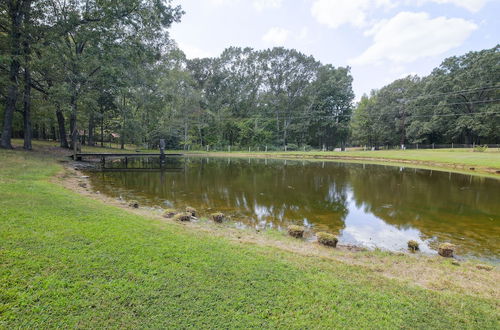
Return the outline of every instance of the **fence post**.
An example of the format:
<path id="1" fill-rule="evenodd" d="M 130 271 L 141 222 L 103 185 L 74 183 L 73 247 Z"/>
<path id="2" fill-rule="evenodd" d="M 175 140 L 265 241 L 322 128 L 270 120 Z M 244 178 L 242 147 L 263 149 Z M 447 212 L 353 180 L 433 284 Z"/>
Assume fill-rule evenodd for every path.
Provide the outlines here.
<path id="1" fill-rule="evenodd" d="M 435 144 L 433 142 L 432 147 L 433 150 L 435 145 Z"/>
<path id="2" fill-rule="evenodd" d="M 454 144 L 452 143 L 451 142 L 452 150 L 454 148 Z"/>

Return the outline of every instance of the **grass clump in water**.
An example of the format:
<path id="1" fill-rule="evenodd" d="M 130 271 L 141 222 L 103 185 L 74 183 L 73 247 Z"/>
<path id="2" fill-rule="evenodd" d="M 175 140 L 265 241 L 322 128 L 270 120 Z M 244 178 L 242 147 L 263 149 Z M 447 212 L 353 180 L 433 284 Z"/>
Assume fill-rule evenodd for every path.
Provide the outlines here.
<path id="1" fill-rule="evenodd" d="M 336 248 L 335 247 L 337 246 L 338 240 L 336 236 L 332 234 L 324 232 L 317 232 L 316 235 L 318 242 L 322 245 L 323 245 Z"/>
<path id="2" fill-rule="evenodd" d="M 178 212 L 176 210 L 172 209 L 166 209 L 164 213 L 163 212 L 163 217 L 167 218 L 169 219 L 174 217 Z"/>
<path id="3" fill-rule="evenodd" d="M 192 217 L 192 214 L 187 212 L 183 213 L 176 214 L 173 218 L 173 220 L 177 221 L 186 222 L 190 221 Z"/>
<path id="4" fill-rule="evenodd" d="M 303 226 L 293 225 L 289 225 L 287 229 L 289 235 L 295 238 L 302 238 L 304 233 L 305 229 Z"/>
<path id="5" fill-rule="evenodd" d="M 218 212 L 216 213 L 211 214 L 211 216 L 214 222 L 218 223 L 222 223 L 224 221 L 225 217 L 224 213 Z"/>
<path id="6" fill-rule="evenodd" d="M 196 209 L 195 209 L 192 207 L 186 207 L 186 212 L 191 214 L 192 217 L 196 217 L 197 212 Z"/>
<path id="7" fill-rule="evenodd" d="M 438 250 L 438 254 L 441 256 L 450 258 L 453 257 L 455 248 L 455 245 L 454 245 L 450 243 L 443 243 L 439 245 Z"/>
<path id="8" fill-rule="evenodd" d="M 417 241 L 413 240 L 409 240 L 407 243 L 408 248 L 411 252 L 415 252 L 419 250 L 419 243 Z"/>
<path id="9" fill-rule="evenodd" d="M 129 207 L 136 208 L 136 209 L 139 208 L 139 202 L 135 200 L 131 200 L 130 202 L 129 200 Z"/>

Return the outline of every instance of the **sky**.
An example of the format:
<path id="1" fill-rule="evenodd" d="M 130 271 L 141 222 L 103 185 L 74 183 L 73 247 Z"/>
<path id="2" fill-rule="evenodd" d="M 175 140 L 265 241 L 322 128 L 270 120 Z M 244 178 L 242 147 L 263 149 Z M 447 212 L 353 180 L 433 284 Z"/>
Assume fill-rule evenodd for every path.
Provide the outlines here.
<path id="1" fill-rule="evenodd" d="M 307 55 L 312 55 L 324 64 L 331 64 L 335 66 L 350 66 L 354 80 L 353 87 L 357 99 L 372 89 L 380 88 L 396 79 L 412 74 L 427 75 L 447 57 L 493 47 L 500 42 L 500 0 L 280 0 L 173 0 L 186 12 L 181 21 L 172 27 L 171 35 L 189 58 L 218 56 L 226 47 L 235 46 L 262 49 L 278 46 L 296 49 Z"/>

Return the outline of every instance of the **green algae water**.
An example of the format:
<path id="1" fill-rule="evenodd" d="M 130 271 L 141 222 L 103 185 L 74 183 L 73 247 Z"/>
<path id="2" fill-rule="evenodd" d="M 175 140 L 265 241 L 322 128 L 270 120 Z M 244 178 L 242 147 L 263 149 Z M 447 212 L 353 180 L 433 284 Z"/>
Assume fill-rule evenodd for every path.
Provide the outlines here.
<path id="1" fill-rule="evenodd" d="M 123 161 L 114 161 L 107 165 L 111 169 L 89 173 L 93 190 L 118 198 L 139 200 L 142 205 L 182 209 L 189 205 L 196 208 L 203 217 L 215 212 L 222 212 L 241 225 L 262 229 L 269 228 L 284 229 L 291 224 L 304 225 L 308 230 L 310 238 L 316 230 L 327 231 L 338 235 L 340 243 L 394 251 L 405 250 L 408 239 L 419 241 L 422 253 L 435 253 L 438 243 L 449 242 L 457 245 L 459 255 L 483 258 L 496 262 L 500 261 L 500 180 L 482 177 L 437 171 L 390 166 L 331 162 L 225 158 L 182 157 L 170 159 L 160 170 L 158 160 L 133 160 L 128 162 L 126 171 Z"/>

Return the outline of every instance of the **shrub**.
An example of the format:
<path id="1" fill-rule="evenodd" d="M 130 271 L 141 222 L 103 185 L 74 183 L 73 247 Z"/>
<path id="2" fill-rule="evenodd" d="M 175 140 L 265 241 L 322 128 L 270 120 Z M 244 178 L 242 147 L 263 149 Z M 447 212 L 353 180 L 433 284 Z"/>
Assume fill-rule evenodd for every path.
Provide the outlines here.
<path id="1" fill-rule="evenodd" d="M 295 151 L 299 150 L 299 149 L 298 145 L 293 143 L 288 143 L 286 147 L 287 147 L 287 151 Z"/>
<path id="2" fill-rule="evenodd" d="M 318 232 L 317 234 L 316 232 L 317 239 L 319 243 L 326 246 L 335 247 L 337 246 L 338 241 L 337 237 L 336 237 L 332 234 L 324 232 Z"/>
<path id="3" fill-rule="evenodd" d="M 197 213 L 196 209 L 195 209 L 191 207 L 186 207 L 186 212 L 191 214 L 192 217 L 196 217 L 196 213 Z"/>
<path id="4" fill-rule="evenodd" d="M 163 215 L 163 217 L 168 218 L 173 218 L 177 213 L 177 211 L 173 209 L 166 209 Z"/>
<path id="5" fill-rule="evenodd" d="M 443 243 L 439 245 L 438 249 L 438 253 L 440 256 L 447 257 L 453 257 L 455 247 L 453 244 L 449 243 Z"/>
<path id="6" fill-rule="evenodd" d="M 222 223 L 224 221 L 225 217 L 226 216 L 222 213 L 218 212 L 219 213 L 213 213 L 211 216 L 214 222 L 218 223 Z"/>
<path id="7" fill-rule="evenodd" d="M 180 221 L 185 222 L 190 221 L 192 216 L 191 213 L 185 212 L 187 213 L 181 213 L 177 214 L 172 218 L 176 221 Z"/>
<path id="8" fill-rule="evenodd" d="M 298 238 L 302 238 L 304 233 L 305 228 L 302 226 L 295 225 L 291 225 L 287 227 L 288 231 L 288 234 L 293 237 Z"/>
<path id="9" fill-rule="evenodd" d="M 483 152 L 487 151 L 488 147 L 487 145 L 479 146 L 481 145 L 477 146 L 474 148 L 474 152 Z"/>
<path id="10" fill-rule="evenodd" d="M 413 240 L 409 240 L 407 243 L 408 249 L 413 252 L 418 251 L 419 249 L 419 243 L 417 241 Z"/>

